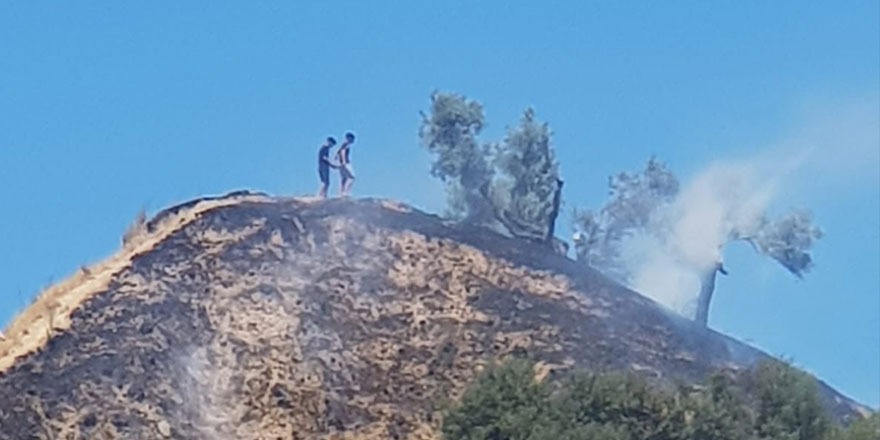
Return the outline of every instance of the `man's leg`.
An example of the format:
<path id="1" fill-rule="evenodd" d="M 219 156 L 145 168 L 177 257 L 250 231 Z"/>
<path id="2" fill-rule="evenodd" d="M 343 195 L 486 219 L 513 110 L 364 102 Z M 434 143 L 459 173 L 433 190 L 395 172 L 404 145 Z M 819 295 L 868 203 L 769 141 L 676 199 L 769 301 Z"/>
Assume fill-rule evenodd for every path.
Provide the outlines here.
<path id="1" fill-rule="evenodd" d="M 339 187 L 338 196 L 340 197 L 344 196 L 346 182 L 346 178 L 343 172 L 340 172 L 340 183 Z"/>
<path id="2" fill-rule="evenodd" d="M 322 198 L 326 198 L 327 192 L 329 185 L 329 170 L 319 169 L 319 176 L 321 183 L 321 185 L 319 190 L 318 197 Z"/>
<path id="3" fill-rule="evenodd" d="M 347 165 L 340 169 L 343 180 L 341 191 L 343 196 L 348 196 L 351 187 L 354 179 L 354 175 L 348 165 Z"/>

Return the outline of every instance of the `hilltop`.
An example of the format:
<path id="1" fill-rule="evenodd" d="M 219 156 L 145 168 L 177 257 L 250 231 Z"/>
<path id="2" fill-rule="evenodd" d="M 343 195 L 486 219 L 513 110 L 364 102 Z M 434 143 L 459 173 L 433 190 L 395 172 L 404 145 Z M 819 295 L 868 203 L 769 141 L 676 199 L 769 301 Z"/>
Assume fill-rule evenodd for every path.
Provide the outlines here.
<path id="1" fill-rule="evenodd" d="M 575 367 L 597 370 L 633 369 L 660 382 L 697 382 L 718 369 L 743 370 L 767 354 L 671 314 L 650 300 L 549 249 L 484 230 L 460 226 L 391 200 L 316 200 L 271 197 L 241 191 L 221 197 L 199 199 L 165 210 L 127 233 L 120 253 L 47 290 L 7 328 L 0 350 L 0 439 L 59 438 L 396 438 L 436 438 L 442 404 L 457 397 L 480 370 L 494 360 L 522 353 L 538 360 L 541 375 L 553 375 Z M 821 384 L 829 408 L 840 420 L 865 410 L 861 406 Z"/>

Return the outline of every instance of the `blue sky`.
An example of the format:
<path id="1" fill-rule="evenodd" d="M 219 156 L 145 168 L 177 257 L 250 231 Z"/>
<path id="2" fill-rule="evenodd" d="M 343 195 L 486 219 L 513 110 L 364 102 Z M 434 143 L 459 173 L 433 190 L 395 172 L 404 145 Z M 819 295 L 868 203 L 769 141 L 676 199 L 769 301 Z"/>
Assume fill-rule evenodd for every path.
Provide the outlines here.
<path id="1" fill-rule="evenodd" d="M 827 235 L 815 249 L 816 267 L 804 280 L 797 280 L 768 259 L 754 256 L 746 246 L 729 247 L 726 257 L 732 275 L 720 279 L 711 317 L 712 327 L 794 361 L 846 393 L 876 408 L 880 402 L 880 167 L 877 151 L 880 108 L 880 7 L 876 1 L 819 2 L 590 2 L 337 2 L 152 2 L 137 4 L 98 2 L 3 2 L 0 7 L 0 232 L 0 324 L 7 321 L 46 285 L 115 252 L 125 229 L 141 207 L 150 212 L 197 196 L 247 188 L 287 195 L 316 191 L 315 150 L 325 135 L 354 130 L 359 136 L 352 156 L 358 171 L 355 195 L 395 197 L 430 211 L 443 210 L 443 187 L 428 175 L 429 158 L 418 142 L 419 111 L 427 108 L 431 90 L 457 91 L 484 103 L 488 117 L 485 140 L 500 139 L 528 105 L 551 126 L 565 181 L 565 207 L 601 205 L 608 174 L 638 168 L 655 153 L 685 180 L 711 163 L 729 158 L 762 157 L 763 152 L 810 149 L 812 156 L 787 185 L 775 208 L 809 206 Z"/>

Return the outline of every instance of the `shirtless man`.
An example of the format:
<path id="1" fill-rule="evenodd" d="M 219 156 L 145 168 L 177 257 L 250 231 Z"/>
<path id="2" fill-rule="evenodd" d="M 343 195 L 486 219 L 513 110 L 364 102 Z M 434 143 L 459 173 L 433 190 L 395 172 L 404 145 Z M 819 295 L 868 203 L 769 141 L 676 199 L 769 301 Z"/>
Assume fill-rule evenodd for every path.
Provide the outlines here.
<path id="1" fill-rule="evenodd" d="M 337 163 L 340 171 L 341 181 L 340 196 L 344 197 L 348 196 L 351 187 L 355 178 L 354 172 L 350 160 L 350 149 L 355 140 L 355 136 L 351 132 L 345 133 L 345 139 L 336 154 Z"/>

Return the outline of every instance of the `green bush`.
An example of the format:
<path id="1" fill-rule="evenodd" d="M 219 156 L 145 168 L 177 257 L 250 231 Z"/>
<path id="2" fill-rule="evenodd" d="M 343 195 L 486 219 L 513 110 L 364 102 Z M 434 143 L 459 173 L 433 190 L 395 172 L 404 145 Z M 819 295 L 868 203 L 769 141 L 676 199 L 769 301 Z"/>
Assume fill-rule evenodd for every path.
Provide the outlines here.
<path id="1" fill-rule="evenodd" d="M 821 440 L 827 437 L 830 427 L 830 422 L 819 398 L 817 387 L 814 379 L 806 374 L 782 362 L 769 360 L 758 365 L 751 374 L 751 393 L 757 400 L 757 413 L 755 423 L 755 430 L 759 439 L 776 440 Z"/>
<path id="2" fill-rule="evenodd" d="M 459 404 L 447 413 L 442 429 L 445 440 L 772 440 L 879 440 L 880 420 L 876 415 L 842 430 L 834 431 L 819 399 L 815 380 L 785 363 L 774 361 L 762 363 L 742 376 L 715 374 L 701 385 L 669 389 L 654 385 L 631 373 L 611 373 L 601 374 L 577 373 L 558 381 L 536 382 L 532 363 L 516 360 L 490 369 L 480 376 L 464 394 Z"/>
<path id="3" fill-rule="evenodd" d="M 838 429 L 831 437 L 832 440 L 880 440 L 880 413 L 875 413 L 869 417 L 857 421 L 853 423 L 846 429 Z"/>
<path id="4" fill-rule="evenodd" d="M 514 360 L 500 367 L 492 368 L 478 378 L 475 384 L 467 390 L 457 408 L 445 417 L 443 428 L 444 437 L 448 439 L 474 440 L 485 439 L 531 439 L 532 429 L 538 426 L 546 428 L 546 420 L 539 420 L 546 415 L 542 408 L 548 399 L 547 387 L 535 381 L 532 364 L 523 360 Z"/>

